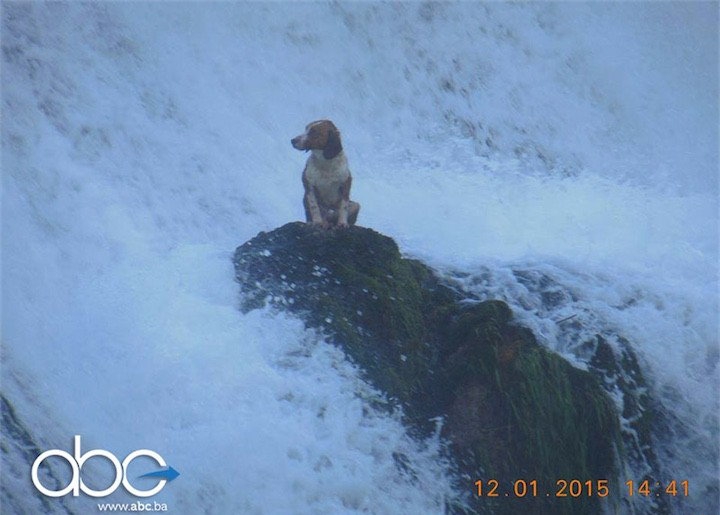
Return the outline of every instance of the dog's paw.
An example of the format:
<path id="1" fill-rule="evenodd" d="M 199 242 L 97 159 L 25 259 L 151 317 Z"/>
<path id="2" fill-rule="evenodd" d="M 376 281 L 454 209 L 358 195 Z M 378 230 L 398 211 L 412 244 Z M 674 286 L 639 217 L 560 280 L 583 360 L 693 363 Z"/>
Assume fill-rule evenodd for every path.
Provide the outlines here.
<path id="1" fill-rule="evenodd" d="M 321 220 L 323 221 L 314 221 L 312 222 L 312 226 L 317 229 L 327 230 L 331 228 L 332 227 L 330 223 L 326 220 Z"/>

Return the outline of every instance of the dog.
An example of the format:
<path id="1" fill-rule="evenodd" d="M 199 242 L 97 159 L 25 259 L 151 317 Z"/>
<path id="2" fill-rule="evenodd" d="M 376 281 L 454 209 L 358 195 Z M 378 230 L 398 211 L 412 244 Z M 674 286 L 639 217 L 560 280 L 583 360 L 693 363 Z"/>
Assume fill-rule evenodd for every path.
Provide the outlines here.
<path id="1" fill-rule="evenodd" d="M 341 142 L 340 133 L 334 124 L 329 120 L 318 120 L 307 125 L 304 133 L 292 139 L 291 144 L 296 150 L 310 151 L 302 176 L 302 180 L 305 191 L 303 201 L 306 217 L 306 222 L 327 229 L 335 227 L 346 228 L 355 224 L 361 207 L 358 203 L 350 200 L 350 192 L 352 178 Z"/>

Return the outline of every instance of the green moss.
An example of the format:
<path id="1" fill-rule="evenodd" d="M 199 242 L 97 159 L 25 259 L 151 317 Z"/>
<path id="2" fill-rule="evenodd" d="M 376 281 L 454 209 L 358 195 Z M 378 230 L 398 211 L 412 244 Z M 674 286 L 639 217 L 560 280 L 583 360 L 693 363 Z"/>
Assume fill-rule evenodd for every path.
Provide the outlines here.
<path id="1" fill-rule="evenodd" d="M 539 346 L 530 331 L 511 325 L 511 312 L 503 302 L 482 303 L 460 310 L 448 329 L 444 346 L 449 355 L 444 364 L 445 397 L 455 417 L 463 418 L 462 424 L 449 423 L 447 434 L 451 440 L 460 442 L 464 453 L 470 452 L 476 457 L 474 477 L 499 479 L 509 489 L 514 479 L 536 480 L 553 492 L 558 479 L 577 479 L 581 481 L 616 478 L 615 450 L 619 440 L 619 424 L 613 405 L 593 376 L 572 366 L 561 357 Z M 556 498 L 536 500 L 532 513 L 574 514 L 598 512 L 597 498 L 584 496 L 567 501 Z M 492 505 L 492 513 L 517 513 L 528 500 L 507 499 Z M 478 390 L 484 394 L 474 399 L 474 406 L 468 406 L 467 400 Z M 469 436 L 468 427 L 476 428 Z"/>
<path id="2" fill-rule="evenodd" d="M 589 374 L 573 368 L 563 360 L 538 347 L 524 354 L 512 369 L 503 375 L 502 388 L 516 418 L 517 425 L 518 462 L 512 467 L 516 470 L 525 469 L 538 477 L 549 478 L 572 478 L 583 479 L 612 477 L 614 473 L 612 456 L 602 452 L 587 452 L 596 449 L 607 449 L 617 439 L 619 428 L 613 409 L 607 398 L 594 383 L 594 378 Z"/>
<path id="3" fill-rule="evenodd" d="M 406 423 L 421 435 L 433 430 L 432 417 L 444 417 L 442 434 L 450 443 L 460 474 L 469 482 L 458 487 L 472 493 L 474 480 L 494 478 L 505 482 L 504 492 L 512 488 L 511 479 L 535 479 L 552 493 L 557 479 L 594 480 L 615 477 L 614 459 L 619 433 L 617 415 L 608 397 L 590 373 L 576 369 L 559 356 L 540 347 L 530 331 L 514 324 L 510 308 L 502 301 L 463 303 L 460 295 L 440 282 L 429 268 L 418 261 L 402 258 L 394 241 L 371 230 L 358 227 L 327 233 L 302 224 L 289 224 L 268 234 L 263 233 L 237 250 L 235 258 L 237 276 L 244 294 L 244 309 L 252 309 L 269 297 L 273 303 L 301 315 L 309 326 L 323 328 L 364 371 L 367 378 L 404 409 Z M 598 513 L 597 497 L 563 499 L 550 498 L 494 501 L 475 497 L 470 502 L 471 512 L 577 514 Z"/>

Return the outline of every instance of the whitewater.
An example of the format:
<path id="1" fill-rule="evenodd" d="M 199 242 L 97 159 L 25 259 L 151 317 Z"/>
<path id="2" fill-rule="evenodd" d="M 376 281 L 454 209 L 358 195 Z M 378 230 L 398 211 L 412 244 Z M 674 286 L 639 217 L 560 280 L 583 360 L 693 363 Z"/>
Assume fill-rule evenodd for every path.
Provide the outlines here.
<path id="1" fill-rule="evenodd" d="M 718 3 L 190 3 L 58 3 L 2 2 L 2 390 L 41 447 L 71 450 L 73 435 L 81 435 L 87 449 L 105 448 L 121 456 L 141 447 L 160 452 L 182 475 L 155 497 L 176 513 L 339 514 L 443 513 L 445 504 L 469 494 L 458 490 L 438 437 L 417 441 L 409 436 L 398 413 L 374 408 L 383 397 L 330 341 L 289 315 L 267 309 L 241 314 L 231 261 L 233 249 L 258 233 L 303 218 L 300 176 L 305 158 L 288 142 L 312 120 L 330 117 L 340 129 L 354 179 L 352 196 L 363 205 L 358 223 L 395 238 L 404 254 L 422 260 L 478 297 L 504 299 L 543 343 L 582 368 L 588 366 L 582 343 L 597 334 L 623 336 L 637 353 L 652 393 L 671 422 L 658 440 L 660 476 L 689 481 L 694 495 L 671 504 L 675 513 L 716 513 L 719 507 L 720 369 L 718 322 Z M 42 505 L 28 478 L 30 465 L 3 452 L 2 486 L 4 513 L 95 512 L 95 500 L 81 497 Z"/>

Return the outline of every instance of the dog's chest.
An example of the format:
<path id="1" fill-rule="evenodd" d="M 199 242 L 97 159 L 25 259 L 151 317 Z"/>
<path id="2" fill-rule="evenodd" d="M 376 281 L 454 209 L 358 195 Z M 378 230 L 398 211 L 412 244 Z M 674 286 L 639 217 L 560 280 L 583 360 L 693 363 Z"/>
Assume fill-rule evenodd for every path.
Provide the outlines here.
<path id="1" fill-rule="evenodd" d="M 331 160 L 318 159 L 311 157 L 308 159 L 305 170 L 306 179 L 310 185 L 314 188 L 316 195 L 320 197 L 321 202 L 329 204 L 335 204 L 341 200 L 341 189 L 350 176 L 347 161 L 344 155 L 340 155 Z"/>

